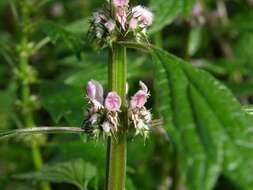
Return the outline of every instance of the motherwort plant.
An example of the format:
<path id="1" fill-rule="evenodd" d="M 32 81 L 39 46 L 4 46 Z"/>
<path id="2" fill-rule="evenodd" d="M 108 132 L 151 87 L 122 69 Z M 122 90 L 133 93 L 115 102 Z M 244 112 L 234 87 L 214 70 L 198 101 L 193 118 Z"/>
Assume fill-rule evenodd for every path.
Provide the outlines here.
<path id="1" fill-rule="evenodd" d="M 149 125 L 151 121 L 151 114 L 144 106 L 149 96 L 149 92 L 147 87 L 144 83 L 140 81 L 140 89 L 131 99 L 128 103 L 126 97 L 128 89 L 126 79 L 127 74 L 126 51 L 126 47 L 124 47 L 118 42 L 130 41 L 140 43 L 148 43 L 147 28 L 153 23 L 153 13 L 143 6 L 129 7 L 129 0 L 109 0 L 102 9 L 96 11 L 91 18 L 91 24 L 88 37 L 95 47 L 99 49 L 109 47 L 108 79 L 109 89 L 109 93 L 104 97 L 102 86 L 96 81 L 92 80 L 87 83 L 87 96 L 89 103 L 88 118 L 86 121 L 87 126 L 95 137 L 103 136 L 108 138 L 107 179 L 106 190 L 123 190 L 125 185 L 127 149 L 127 135 L 130 125 L 134 129 L 136 135 L 142 135 L 146 138 L 149 132 Z"/>

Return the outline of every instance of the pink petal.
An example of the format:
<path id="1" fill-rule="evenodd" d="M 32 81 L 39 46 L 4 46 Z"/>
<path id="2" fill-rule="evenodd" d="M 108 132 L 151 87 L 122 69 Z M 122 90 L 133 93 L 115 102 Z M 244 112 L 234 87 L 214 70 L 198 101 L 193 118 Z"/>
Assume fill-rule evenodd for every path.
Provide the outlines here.
<path id="1" fill-rule="evenodd" d="M 107 110 L 112 111 L 120 111 L 121 103 L 121 99 L 116 92 L 109 92 L 105 100 L 105 106 Z"/>
<path id="2" fill-rule="evenodd" d="M 119 7 L 127 6 L 129 2 L 129 0 L 113 0 L 113 2 L 114 6 Z"/>
<path id="3" fill-rule="evenodd" d="M 140 108 L 144 106 L 147 101 L 148 96 L 147 92 L 143 91 L 144 90 L 140 90 L 132 97 L 131 102 L 131 107 L 134 108 Z"/>
<path id="4" fill-rule="evenodd" d="M 86 90 L 87 96 L 91 99 L 95 99 L 96 91 L 96 87 L 94 83 L 92 82 L 94 81 L 89 81 L 87 84 Z"/>
<path id="5" fill-rule="evenodd" d="M 133 30 L 137 29 L 138 25 L 138 20 L 134 18 L 132 18 L 129 22 L 129 28 Z"/>
<path id="6" fill-rule="evenodd" d="M 125 9 L 121 7 L 120 6 L 117 10 L 116 17 L 117 15 L 117 20 L 118 20 L 123 30 L 125 30 L 126 20 L 127 22 L 127 17 Z"/>
<path id="7" fill-rule="evenodd" d="M 141 81 L 139 81 L 139 84 L 141 88 L 144 92 L 148 93 L 148 89 L 145 83 Z"/>
<path id="8" fill-rule="evenodd" d="M 154 17 L 152 12 L 148 10 L 148 9 L 144 7 L 139 5 L 140 6 L 133 7 L 132 11 L 134 19 L 135 18 L 139 18 L 137 19 L 143 23 L 141 24 L 145 26 L 149 26 L 151 25 L 153 21 L 153 17 Z"/>
<path id="9" fill-rule="evenodd" d="M 103 104 L 103 88 L 101 84 L 98 81 L 92 80 L 87 83 L 86 91 L 87 95 L 91 100 L 96 99 L 99 103 Z"/>

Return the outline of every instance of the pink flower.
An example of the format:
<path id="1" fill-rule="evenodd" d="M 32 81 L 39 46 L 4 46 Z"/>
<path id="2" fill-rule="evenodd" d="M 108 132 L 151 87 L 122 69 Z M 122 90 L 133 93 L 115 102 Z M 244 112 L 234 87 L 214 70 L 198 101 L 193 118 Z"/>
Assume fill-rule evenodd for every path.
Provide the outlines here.
<path id="1" fill-rule="evenodd" d="M 90 100 L 96 100 L 100 103 L 103 104 L 103 89 L 102 85 L 98 82 L 94 80 L 92 80 L 87 83 L 86 91 L 87 95 Z"/>
<path id="2" fill-rule="evenodd" d="M 120 111 L 121 103 L 121 99 L 116 92 L 109 92 L 105 100 L 105 106 L 107 110 L 112 111 Z"/>
<path id="3" fill-rule="evenodd" d="M 113 0 L 113 2 L 114 6 L 119 7 L 121 7 L 128 6 L 129 0 Z"/>
<path id="4" fill-rule="evenodd" d="M 131 102 L 131 108 L 140 108 L 144 106 L 147 101 L 148 94 L 144 91 L 142 90 L 140 90 L 132 97 Z"/>
<path id="5" fill-rule="evenodd" d="M 125 27 L 127 19 L 126 11 L 124 7 L 118 7 L 117 10 L 116 15 L 117 19 L 119 22 L 123 30 L 125 30 Z"/>
<path id="6" fill-rule="evenodd" d="M 131 108 L 142 108 L 145 104 L 147 101 L 148 96 L 149 98 L 149 94 L 147 86 L 141 81 L 140 80 L 139 84 L 141 88 L 142 89 L 138 91 L 132 98 L 130 104 L 131 104 Z"/>
<path id="7" fill-rule="evenodd" d="M 148 26 L 150 26 L 152 24 L 153 20 L 153 13 L 147 9 L 142 6 L 138 5 L 140 6 L 133 7 L 132 11 L 133 15 L 133 17 L 138 19 L 138 20 L 143 23 L 141 23 L 141 27 Z"/>
<path id="8" fill-rule="evenodd" d="M 105 24 L 105 26 L 109 32 L 109 33 L 113 32 L 113 31 L 115 28 L 115 24 L 113 20 L 112 19 L 108 20 Z"/>
<path id="9" fill-rule="evenodd" d="M 95 99 L 96 91 L 96 87 L 93 81 L 89 81 L 87 85 L 86 90 L 87 96 L 91 99 Z"/>
<path id="10" fill-rule="evenodd" d="M 129 22 L 129 28 L 132 30 L 136 30 L 138 26 L 138 20 L 134 18 L 132 18 Z"/>

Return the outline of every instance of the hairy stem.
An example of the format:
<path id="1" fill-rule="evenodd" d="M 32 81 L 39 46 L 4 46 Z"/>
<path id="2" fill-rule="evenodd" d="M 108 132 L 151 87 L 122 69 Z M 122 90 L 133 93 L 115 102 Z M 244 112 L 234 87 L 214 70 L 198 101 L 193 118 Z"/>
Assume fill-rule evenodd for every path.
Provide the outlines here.
<path id="1" fill-rule="evenodd" d="M 108 139 L 107 158 L 107 173 L 106 186 L 106 190 L 124 190 L 125 188 L 126 167 L 127 153 L 127 141 L 126 132 L 128 124 L 127 108 L 126 103 L 126 74 L 127 70 L 126 61 L 126 48 L 120 45 L 115 43 L 110 50 L 109 59 L 108 71 L 108 75 L 109 89 L 118 93 L 122 100 L 122 106 L 120 116 L 119 114 L 120 120 L 120 124 L 119 129 L 117 133 L 117 139 L 111 138 Z"/>
<path id="2" fill-rule="evenodd" d="M 31 128 L 35 126 L 34 121 L 33 111 L 30 107 L 30 97 L 31 95 L 29 83 L 27 82 L 25 78 L 21 81 L 22 85 L 21 86 L 21 95 L 22 109 L 22 113 L 24 122 L 24 126 L 27 128 Z M 32 143 L 31 148 L 32 157 L 33 161 L 34 167 L 36 170 L 40 170 L 43 164 L 41 153 L 39 147 L 35 144 L 37 143 Z M 20 69 L 22 73 L 26 73 L 28 69 L 29 65 L 27 56 L 25 56 L 21 54 L 20 59 Z M 44 190 L 50 190 L 50 187 L 48 183 L 42 183 L 41 185 L 41 189 Z M 22 43 L 27 43 L 27 40 L 24 38 L 22 41 Z"/>
<path id="3" fill-rule="evenodd" d="M 20 80 L 21 84 L 20 88 L 21 92 L 21 97 L 22 113 L 24 125 L 27 128 L 31 128 L 35 126 L 33 112 L 33 108 L 31 108 L 31 101 L 30 82 L 31 82 L 29 78 L 30 71 L 29 64 L 29 51 L 28 53 L 27 48 L 29 45 L 28 36 L 29 38 L 29 22 L 30 24 L 29 16 L 29 12 L 26 6 L 27 6 L 28 0 L 23 0 L 21 6 L 21 10 L 22 14 L 21 23 L 22 36 L 20 45 L 21 45 L 19 60 L 20 73 L 22 73 L 22 77 Z M 39 148 L 36 143 L 37 142 L 32 142 L 31 146 L 31 150 L 34 167 L 36 170 L 40 170 L 43 164 L 41 153 Z M 44 190 L 50 190 L 50 187 L 48 183 L 42 183 L 41 185 L 41 189 Z"/>

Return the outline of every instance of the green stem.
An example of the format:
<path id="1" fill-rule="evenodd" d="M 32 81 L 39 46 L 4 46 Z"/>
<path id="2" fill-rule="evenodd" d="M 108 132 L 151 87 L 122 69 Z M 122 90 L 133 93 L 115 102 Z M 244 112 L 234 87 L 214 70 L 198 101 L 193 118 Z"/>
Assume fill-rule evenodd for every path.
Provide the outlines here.
<path id="1" fill-rule="evenodd" d="M 126 48 L 118 44 L 114 43 L 110 51 L 110 57 L 108 71 L 108 77 L 109 87 L 110 91 L 114 91 L 118 93 L 122 100 L 122 111 L 119 115 L 120 120 L 120 124 L 119 129 L 117 133 L 117 139 L 111 138 L 108 139 L 107 160 L 107 173 L 106 186 L 106 190 L 124 190 L 125 188 L 126 167 L 127 153 L 127 136 L 126 132 L 128 124 L 127 108 L 126 103 L 126 75 L 127 71 L 126 60 Z"/>
<path id="2" fill-rule="evenodd" d="M 30 107 L 30 97 L 31 95 L 29 82 L 24 78 L 23 77 L 21 88 L 21 94 L 22 110 L 24 125 L 27 128 L 31 128 L 35 126 L 34 120 L 33 111 Z M 36 142 L 32 143 L 31 151 L 32 155 L 33 163 L 36 170 L 40 170 L 43 164 L 42 157 L 40 150 L 36 143 L 34 143 Z M 20 54 L 20 71 L 24 74 L 26 74 L 28 69 L 29 69 L 29 65 L 28 56 L 25 51 L 24 52 Z M 44 190 L 49 190 L 51 189 L 49 184 L 45 182 L 41 183 L 41 189 Z M 26 47 L 27 43 L 27 39 L 25 35 L 24 34 L 22 41 L 22 47 Z"/>

